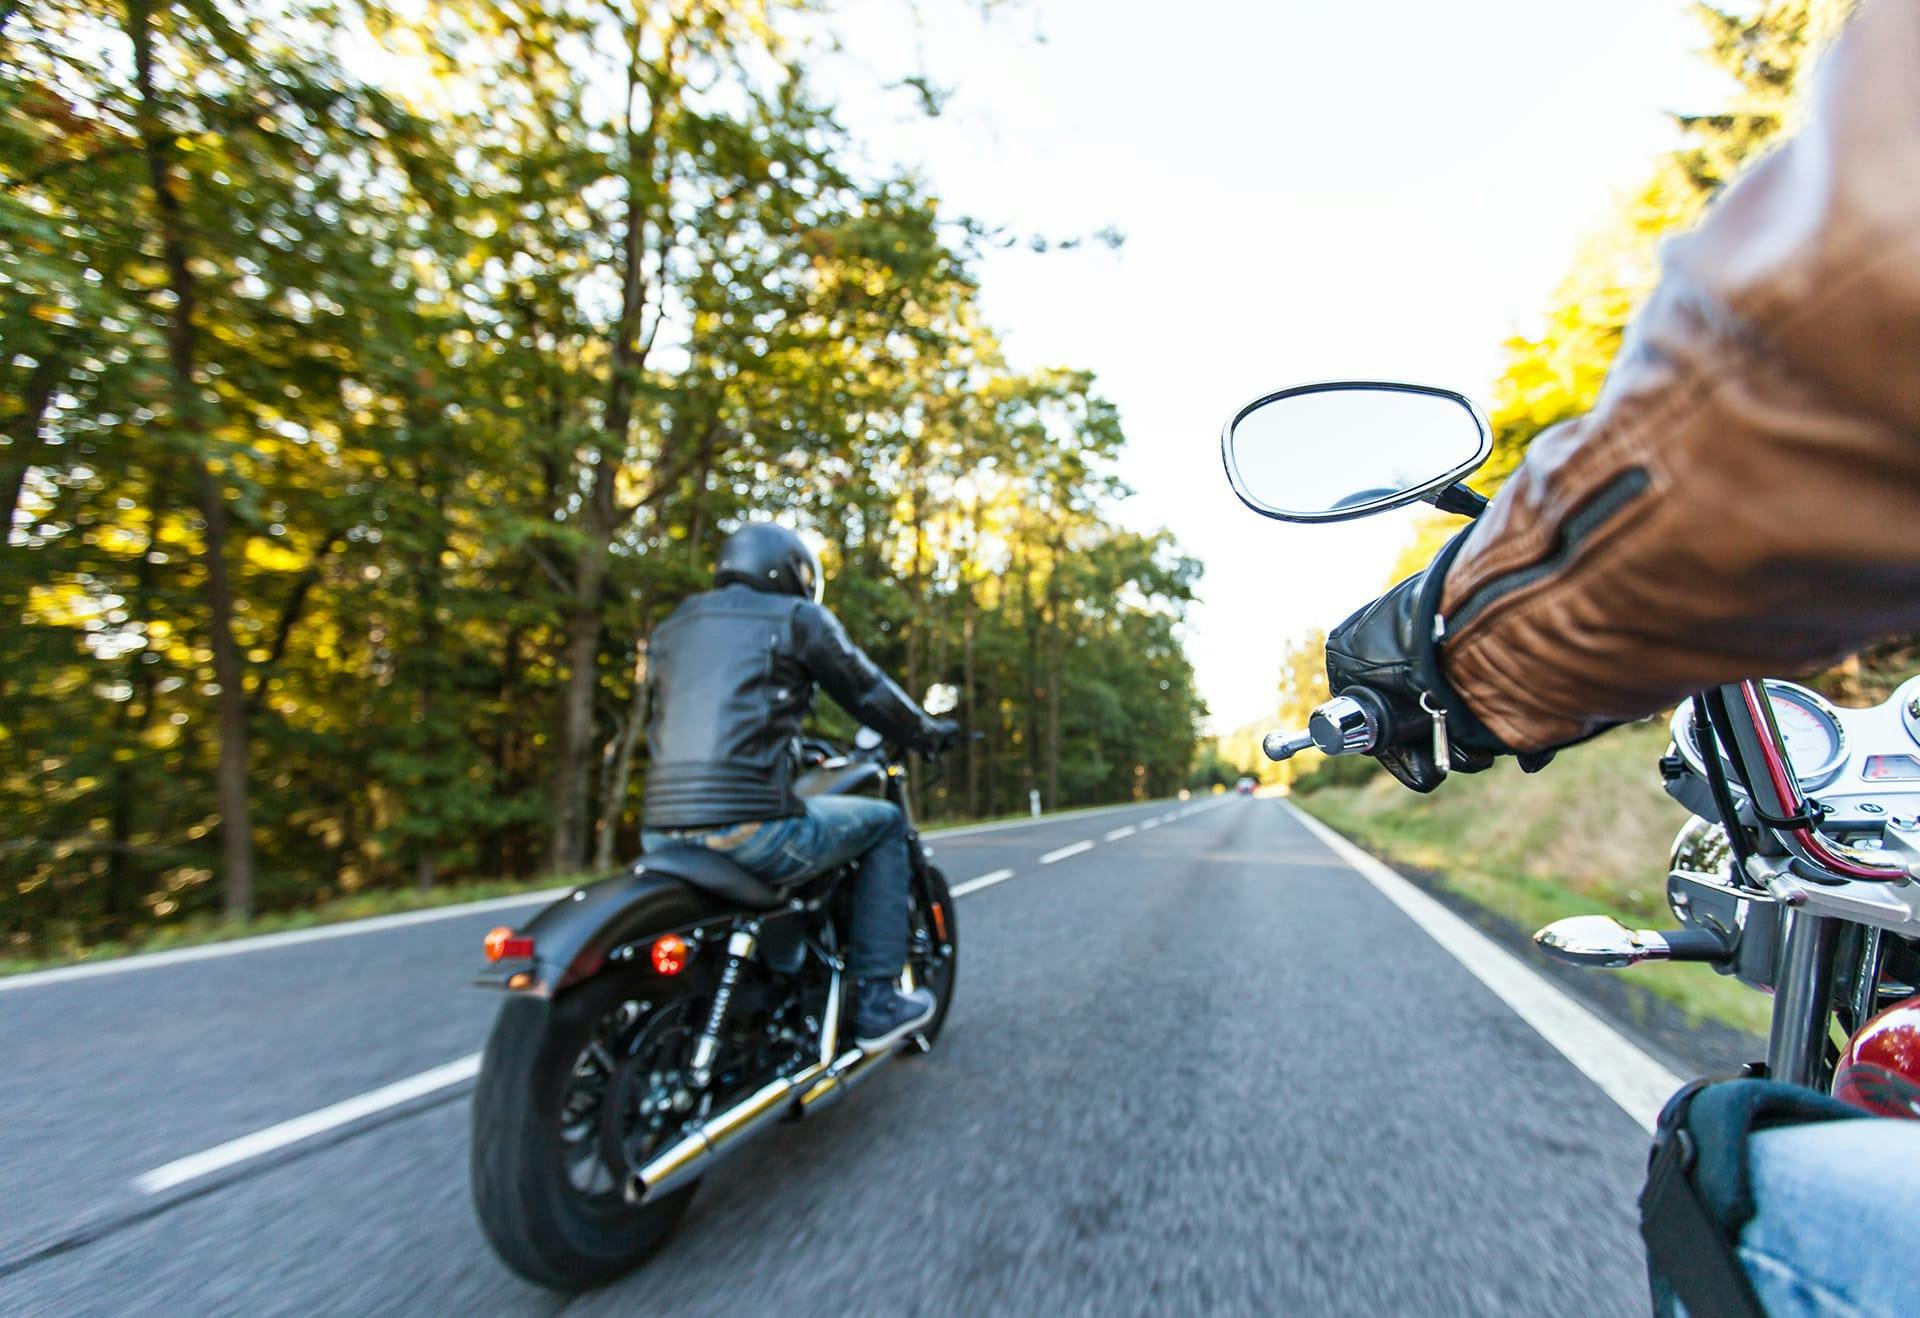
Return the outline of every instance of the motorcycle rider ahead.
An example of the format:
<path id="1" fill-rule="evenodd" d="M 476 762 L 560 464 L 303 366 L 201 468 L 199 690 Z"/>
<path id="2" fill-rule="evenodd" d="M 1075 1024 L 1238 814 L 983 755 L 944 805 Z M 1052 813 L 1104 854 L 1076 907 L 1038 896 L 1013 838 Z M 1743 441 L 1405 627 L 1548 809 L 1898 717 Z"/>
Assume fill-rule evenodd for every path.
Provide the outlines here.
<path id="1" fill-rule="evenodd" d="M 956 739 L 958 724 L 929 717 L 853 643 L 836 617 L 819 603 L 824 585 L 818 557 L 795 532 L 771 523 L 750 523 L 727 538 L 716 557 L 713 589 L 685 600 L 654 632 L 648 657 L 652 713 L 642 839 L 646 851 L 689 845 L 709 848 L 774 884 L 789 883 L 863 856 L 852 890 L 849 968 L 854 988 L 854 1036 L 859 1047 L 877 1050 L 929 1021 L 938 1004 L 925 988 L 902 994 L 896 984 L 907 954 L 909 861 L 905 816 L 885 799 L 829 795 L 804 801 L 793 791 L 794 742 L 819 684 L 850 714 L 895 742 L 937 752 Z"/>

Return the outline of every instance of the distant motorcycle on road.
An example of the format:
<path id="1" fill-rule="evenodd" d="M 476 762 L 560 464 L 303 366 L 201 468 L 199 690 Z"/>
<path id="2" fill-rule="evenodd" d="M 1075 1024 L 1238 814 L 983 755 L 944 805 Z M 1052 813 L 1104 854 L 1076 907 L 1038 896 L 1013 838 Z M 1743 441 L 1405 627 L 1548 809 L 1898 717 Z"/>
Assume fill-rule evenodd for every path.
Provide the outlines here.
<path id="1" fill-rule="evenodd" d="M 827 1107 L 892 1057 L 931 1050 L 950 1009 L 957 971 L 957 928 L 949 886 L 910 827 L 912 870 L 907 988 L 929 987 L 940 1005 L 928 1025 L 884 1051 L 866 1052 L 843 1037 L 852 1009 L 843 953 L 848 920 L 844 867 L 777 889 L 712 851 L 690 847 L 651 852 L 625 872 L 571 891 L 519 929 L 497 928 L 486 937 L 487 968 L 477 982 L 507 994 L 487 1044 L 473 1100 L 471 1179 L 477 1214 L 492 1248 L 518 1274 L 552 1290 L 577 1291 L 610 1282 L 650 1257 L 685 1213 L 701 1177 L 716 1161 L 776 1123 L 801 1119 Z M 815 740 L 800 745 L 809 769 L 795 782 L 799 795 L 877 794 L 910 813 L 904 757 L 864 727 L 850 749 Z M 951 688 L 936 688 L 927 705 L 936 715 L 951 708 Z"/>
<path id="2" fill-rule="evenodd" d="M 1672 745 L 1658 765 L 1668 794 L 1692 813 L 1672 846 L 1666 897 L 1680 928 L 1633 931 L 1604 915 L 1556 920 L 1534 936 L 1545 952 L 1577 966 L 1622 967 L 1652 961 L 1701 962 L 1773 997 L 1767 1056 L 1748 1073 L 1827 1092 L 1881 1115 L 1920 1118 L 1920 677 L 1871 709 L 1837 709 L 1806 687 L 1775 679 L 1741 681 L 1700 693 L 1671 716 Z M 1487 501 L 1460 482 L 1490 455 L 1486 420 L 1467 398 L 1447 390 L 1379 381 L 1304 385 L 1263 396 L 1235 412 L 1222 433 L 1223 460 L 1236 493 L 1253 511 L 1281 520 L 1310 523 L 1348 520 L 1422 500 L 1450 512 L 1477 517 Z M 1396 726 L 1386 701 L 1364 686 L 1351 686 L 1317 707 L 1304 731 L 1267 737 L 1264 751 L 1277 761 L 1313 747 L 1329 755 L 1356 755 L 1430 736 L 1439 769 L 1450 765 L 1444 710 L 1414 727 Z"/>

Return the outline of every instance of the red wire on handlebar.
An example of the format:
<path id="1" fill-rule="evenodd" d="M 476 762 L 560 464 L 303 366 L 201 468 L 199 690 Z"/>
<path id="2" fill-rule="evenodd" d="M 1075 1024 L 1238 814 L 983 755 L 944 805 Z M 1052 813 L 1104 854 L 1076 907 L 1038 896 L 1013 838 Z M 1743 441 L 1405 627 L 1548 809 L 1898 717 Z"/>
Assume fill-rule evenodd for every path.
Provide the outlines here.
<path id="1" fill-rule="evenodd" d="M 1807 804 L 1782 749 L 1774 737 L 1769 705 L 1760 703 L 1767 699 L 1760 684 L 1750 680 L 1741 684 L 1741 689 L 1771 783 L 1788 816 L 1803 815 Z M 1788 830 L 1814 860 L 1835 872 L 1854 879 L 1878 882 L 1896 882 L 1906 877 L 1903 872 L 1864 865 L 1836 853 L 1816 829 L 1801 826 Z"/>

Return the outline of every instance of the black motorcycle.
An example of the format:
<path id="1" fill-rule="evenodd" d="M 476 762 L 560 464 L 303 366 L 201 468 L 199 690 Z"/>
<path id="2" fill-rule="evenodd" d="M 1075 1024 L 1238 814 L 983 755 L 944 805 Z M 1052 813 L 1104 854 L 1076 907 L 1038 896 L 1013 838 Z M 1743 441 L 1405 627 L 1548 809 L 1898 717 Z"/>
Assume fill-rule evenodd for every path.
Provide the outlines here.
<path id="1" fill-rule="evenodd" d="M 798 1120 L 827 1106 L 893 1056 L 930 1050 L 950 1009 L 957 968 L 957 927 L 947 881 L 928 860 L 911 820 L 903 756 L 864 727 L 849 751 L 818 740 L 801 743 L 800 795 L 877 794 L 909 812 L 911 868 L 910 946 L 903 987 L 927 987 L 939 1002 L 928 1025 L 885 1051 L 869 1053 L 842 1039 L 851 1003 L 843 953 L 849 916 L 844 867 L 777 889 L 711 851 L 691 847 L 651 852 L 627 871 L 571 891 L 517 930 L 497 929 L 486 938 L 489 967 L 476 982 L 508 994 L 487 1043 L 473 1101 L 471 1180 L 478 1217 L 493 1248 L 515 1272 L 544 1287 L 573 1292 L 609 1282 L 650 1257 L 686 1211 L 700 1179 L 715 1161 L 777 1122 Z"/>

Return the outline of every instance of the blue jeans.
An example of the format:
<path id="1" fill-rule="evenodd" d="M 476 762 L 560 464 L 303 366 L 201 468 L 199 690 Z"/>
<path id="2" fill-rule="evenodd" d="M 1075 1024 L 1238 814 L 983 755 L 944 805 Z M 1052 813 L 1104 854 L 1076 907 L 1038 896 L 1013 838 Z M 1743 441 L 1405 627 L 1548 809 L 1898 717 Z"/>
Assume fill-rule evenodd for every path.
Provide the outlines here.
<path id="1" fill-rule="evenodd" d="M 853 979 L 896 979 L 905 963 L 909 931 L 907 914 L 910 868 L 904 812 L 890 802 L 868 797 L 835 796 L 811 798 L 800 816 L 693 830 L 643 831 L 642 849 L 652 851 L 675 845 L 699 845 L 724 855 L 743 868 L 775 886 L 791 883 L 863 857 L 851 886 L 852 910 L 848 963 Z"/>
<path id="2" fill-rule="evenodd" d="M 1867 1119 L 1821 1122 L 1762 1131 L 1751 1137 L 1749 1165 L 1756 1215 L 1743 1229 L 1737 1252 L 1766 1311 L 1777 1318 L 1875 1318 L 1915 1312 L 1914 1259 L 1920 1251 L 1920 1120 Z"/>

